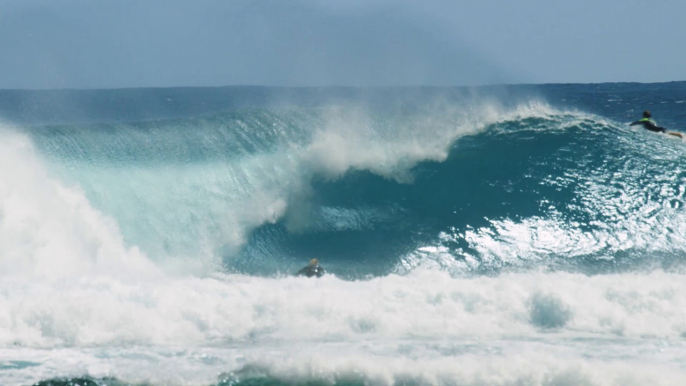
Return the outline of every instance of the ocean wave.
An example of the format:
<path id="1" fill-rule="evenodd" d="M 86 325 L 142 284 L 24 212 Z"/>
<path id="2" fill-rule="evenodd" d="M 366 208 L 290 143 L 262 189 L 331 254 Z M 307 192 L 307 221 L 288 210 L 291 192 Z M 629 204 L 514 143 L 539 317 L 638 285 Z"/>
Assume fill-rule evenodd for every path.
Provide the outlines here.
<path id="1" fill-rule="evenodd" d="M 610 120 L 577 111 L 561 111 L 533 100 L 507 109 L 491 102 L 464 104 L 434 103 L 424 109 L 376 112 L 345 106 L 312 109 L 246 110 L 198 118 L 79 126 L 53 126 L 24 129 L 25 140 L 34 143 L 37 152 L 7 160 L 7 166 L 27 157 L 68 190 L 75 192 L 116 225 L 113 233 L 122 233 L 124 249 L 138 248 L 159 265 L 198 265 L 199 272 L 229 271 L 257 275 L 272 275 L 295 270 L 301 262 L 317 257 L 339 276 L 357 278 L 407 272 L 419 266 L 443 269 L 459 275 L 543 266 L 589 273 L 646 267 L 666 268 L 684 261 L 686 221 L 682 210 L 686 184 L 680 152 L 683 143 L 624 129 Z"/>
<path id="2" fill-rule="evenodd" d="M 532 102 L 506 109 L 489 103 L 455 106 L 442 104 L 401 114 L 345 108 L 320 109 L 246 110 L 198 118 L 78 126 L 4 127 L 0 135 L 0 366 L 2 384 L 91 382 L 97 384 L 341 384 L 678 384 L 684 381 L 682 363 L 686 290 L 684 275 L 686 220 L 683 210 L 686 180 L 682 141 L 626 128 L 607 118 Z M 314 281 L 290 275 L 311 258 L 317 257 L 330 274 Z"/>

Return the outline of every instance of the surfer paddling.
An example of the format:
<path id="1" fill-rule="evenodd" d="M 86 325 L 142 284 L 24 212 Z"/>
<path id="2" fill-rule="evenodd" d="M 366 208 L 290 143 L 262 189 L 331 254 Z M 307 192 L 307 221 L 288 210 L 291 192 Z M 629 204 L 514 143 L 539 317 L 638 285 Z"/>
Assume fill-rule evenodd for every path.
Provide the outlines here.
<path id="1" fill-rule="evenodd" d="M 317 259 L 312 259 L 306 267 L 297 272 L 296 276 L 301 276 L 312 277 L 314 276 L 319 277 L 323 276 L 326 272 L 319 264 Z"/>
<path id="2" fill-rule="evenodd" d="M 681 138 L 684 136 L 681 133 L 669 131 L 666 128 L 657 126 L 655 122 L 651 118 L 651 112 L 647 110 L 643 112 L 643 118 L 637 121 L 631 123 L 630 126 L 641 125 L 646 129 L 654 132 L 667 133 L 667 134 Z"/>

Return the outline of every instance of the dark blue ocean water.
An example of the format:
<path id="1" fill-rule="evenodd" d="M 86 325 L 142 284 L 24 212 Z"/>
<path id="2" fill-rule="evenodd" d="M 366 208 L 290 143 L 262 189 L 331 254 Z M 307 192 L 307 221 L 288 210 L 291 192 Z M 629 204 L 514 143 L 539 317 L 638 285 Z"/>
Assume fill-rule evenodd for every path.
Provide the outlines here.
<path id="1" fill-rule="evenodd" d="M 276 88 L 248 87 L 108 90 L 0 91 L 0 276 L 0 383 L 9 385 L 116 384 L 594 384 L 623 384 L 628 378 L 673 385 L 685 378 L 686 290 L 683 273 L 686 260 L 686 141 L 626 125 L 648 108 L 661 126 L 686 133 L 686 82 L 656 84 L 532 85 L 471 88 Z M 316 257 L 330 274 L 319 280 L 296 279 L 291 274 Z"/>

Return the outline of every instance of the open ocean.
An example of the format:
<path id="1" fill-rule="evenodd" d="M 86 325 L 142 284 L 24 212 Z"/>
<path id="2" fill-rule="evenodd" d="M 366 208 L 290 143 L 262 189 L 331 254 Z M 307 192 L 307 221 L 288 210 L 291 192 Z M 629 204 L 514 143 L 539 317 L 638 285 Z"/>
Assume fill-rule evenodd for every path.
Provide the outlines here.
<path id="1" fill-rule="evenodd" d="M 547 385 L 686 385 L 686 141 L 627 125 L 648 108 L 661 126 L 686 133 L 686 82 L 652 84 L 625 83 L 457 88 L 285 88 L 251 87 L 33 91 L 0 89 L 0 386 L 245 385 Z M 292 276 L 315 257 L 329 273 L 318 280 Z"/>

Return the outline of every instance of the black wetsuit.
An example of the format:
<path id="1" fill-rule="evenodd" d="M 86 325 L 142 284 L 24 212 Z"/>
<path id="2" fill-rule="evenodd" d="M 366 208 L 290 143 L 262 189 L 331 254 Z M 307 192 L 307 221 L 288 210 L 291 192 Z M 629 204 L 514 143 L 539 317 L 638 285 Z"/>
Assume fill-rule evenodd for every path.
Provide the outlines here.
<path id="1" fill-rule="evenodd" d="M 657 126 L 652 120 L 645 118 L 642 119 L 631 123 L 630 126 L 638 125 L 642 125 L 645 129 L 655 132 L 667 133 L 667 129 L 666 128 Z"/>
<path id="2" fill-rule="evenodd" d="M 313 276 L 320 277 L 324 275 L 325 271 L 320 265 L 316 264 L 310 264 L 299 271 L 296 275 L 300 276 L 313 277 Z"/>

